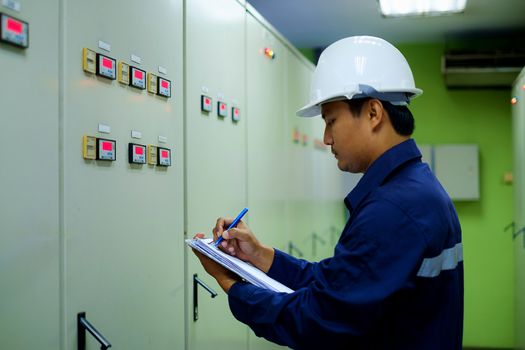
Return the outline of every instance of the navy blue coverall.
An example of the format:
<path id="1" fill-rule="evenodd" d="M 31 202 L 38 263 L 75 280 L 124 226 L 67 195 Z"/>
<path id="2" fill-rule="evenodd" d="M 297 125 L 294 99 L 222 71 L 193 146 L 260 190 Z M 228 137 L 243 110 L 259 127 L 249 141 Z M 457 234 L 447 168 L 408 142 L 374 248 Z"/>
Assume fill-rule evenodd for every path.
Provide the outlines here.
<path id="1" fill-rule="evenodd" d="M 290 294 L 273 292 L 244 282 L 236 282 L 229 291 L 229 304 L 234 317 L 251 327 L 255 334 L 276 343 L 299 349 L 429 349 L 460 350 L 462 343 L 463 313 L 463 266 L 460 224 L 452 202 L 427 165 L 421 162 L 421 155 L 414 141 L 410 139 L 386 151 L 369 168 L 356 186 L 344 200 L 351 215 L 335 248 L 334 256 L 315 263 L 300 260 L 277 250 L 268 275 L 296 291 Z"/>

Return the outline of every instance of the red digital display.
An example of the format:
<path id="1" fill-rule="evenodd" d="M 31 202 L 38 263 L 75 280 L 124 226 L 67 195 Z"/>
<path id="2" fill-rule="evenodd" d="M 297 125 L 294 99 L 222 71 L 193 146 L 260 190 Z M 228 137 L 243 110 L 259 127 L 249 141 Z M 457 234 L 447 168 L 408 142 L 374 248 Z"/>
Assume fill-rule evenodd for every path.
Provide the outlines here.
<path id="1" fill-rule="evenodd" d="M 102 149 L 105 151 L 111 151 L 113 150 L 113 146 L 112 142 L 102 142 Z"/>
<path id="2" fill-rule="evenodd" d="M 221 104 L 221 108 L 220 106 L 221 110 L 224 110 L 226 108 L 225 104 Z"/>
<path id="3" fill-rule="evenodd" d="M 162 88 L 168 89 L 169 85 L 167 81 L 163 80 L 162 79 L 161 84 Z"/>
<path id="4" fill-rule="evenodd" d="M 205 100 L 205 104 L 210 104 L 210 101 L 207 97 Z"/>
<path id="5" fill-rule="evenodd" d="M 23 23 L 15 20 L 11 18 L 7 18 L 7 28 L 8 30 L 17 34 L 22 34 L 23 28 Z"/>
<path id="6" fill-rule="evenodd" d="M 107 58 L 103 57 L 102 58 L 102 63 L 105 68 L 112 69 L 113 67 L 113 61 Z"/>
<path id="7" fill-rule="evenodd" d="M 169 154 L 167 150 L 163 150 L 161 153 L 162 158 L 168 158 L 169 156 Z"/>
<path id="8" fill-rule="evenodd" d="M 142 81 L 143 77 L 143 72 L 138 70 L 135 70 L 134 73 L 134 77 L 137 79 L 141 79 Z"/>
<path id="9" fill-rule="evenodd" d="M 236 109 L 235 108 L 234 113 L 237 117 L 239 113 L 239 111 L 240 110 Z"/>
<path id="10" fill-rule="evenodd" d="M 135 148 L 135 153 L 138 155 L 142 155 L 144 154 L 144 150 L 143 147 L 138 146 L 136 147 Z"/>

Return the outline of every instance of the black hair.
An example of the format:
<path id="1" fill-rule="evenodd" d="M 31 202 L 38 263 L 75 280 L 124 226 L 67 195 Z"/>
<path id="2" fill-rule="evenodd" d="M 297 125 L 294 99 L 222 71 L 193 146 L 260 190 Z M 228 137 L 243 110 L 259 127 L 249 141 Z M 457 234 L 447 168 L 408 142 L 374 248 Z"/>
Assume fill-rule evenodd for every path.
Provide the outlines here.
<path id="1" fill-rule="evenodd" d="M 381 101 L 384 108 L 387 112 L 392 125 L 395 131 L 400 135 L 405 136 L 409 136 L 413 134 L 415 127 L 415 123 L 414 118 L 411 112 L 407 106 L 398 106 L 386 101 Z M 346 100 L 350 110 L 354 116 L 359 116 L 361 112 L 363 105 L 366 101 L 370 100 L 372 98 L 360 98 L 358 99 Z"/>

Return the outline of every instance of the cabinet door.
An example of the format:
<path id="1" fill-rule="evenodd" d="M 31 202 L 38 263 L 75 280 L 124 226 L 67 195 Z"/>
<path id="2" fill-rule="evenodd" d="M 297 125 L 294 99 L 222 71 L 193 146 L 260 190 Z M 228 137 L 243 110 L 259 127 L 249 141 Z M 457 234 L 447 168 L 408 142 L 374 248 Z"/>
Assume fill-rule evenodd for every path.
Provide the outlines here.
<path id="1" fill-rule="evenodd" d="M 184 347 L 184 226 L 183 175 L 182 64 L 183 54 L 182 1 L 178 0 L 147 5 L 139 0 L 121 2 L 70 0 L 64 4 L 64 131 L 64 181 L 65 269 L 64 289 L 66 348 L 76 349 L 77 333 L 77 312 L 85 311 L 88 320 L 118 349 L 179 349 Z M 168 99 L 83 71 L 81 61 L 83 46 L 160 76 L 159 65 L 167 69 L 167 79 L 172 81 L 172 98 Z M 156 145 L 172 149 L 172 167 L 128 164 L 128 146 L 130 142 L 147 145 Z M 81 147 L 83 134 L 116 140 L 116 162 L 83 160 Z M 87 334 L 87 349 L 97 349 L 101 347 Z M 98 124 L 111 126 L 110 134 L 98 133 Z M 99 49 L 99 40 L 111 45 L 111 51 Z M 131 130 L 141 131 L 141 139 L 131 138 Z M 130 62 L 131 54 L 141 58 L 141 63 Z M 163 136 L 166 143 L 159 143 L 159 136 Z"/>
<path id="2" fill-rule="evenodd" d="M 246 205 L 246 124 L 248 118 L 245 101 L 245 9 L 234 0 L 207 1 L 203 0 L 192 0 L 186 2 L 186 87 L 186 190 L 187 235 L 190 239 L 196 232 L 202 232 L 209 236 L 219 216 L 236 216 Z M 187 254 L 187 291 L 188 349 L 247 349 L 247 327 L 235 319 L 229 309 L 227 297 L 213 279 L 206 273 L 189 248 Z M 213 300 L 205 289 L 198 287 L 198 321 L 193 321 L 193 277 L 194 273 L 219 294 Z M 207 95 L 212 101 L 212 112 L 201 112 L 201 95 Z M 227 117 L 218 117 L 218 100 L 227 104 Z M 232 122 L 231 109 L 234 105 L 240 109 L 240 121 Z M 251 212 L 247 213 L 246 220 L 250 218 Z"/>
<path id="3" fill-rule="evenodd" d="M 58 41 L 58 0 L 24 2 L 20 13 L 4 8 L 0 11 L 29 23 L 29 48 L 23 49 L 0 43 L 1 80 L 0 89 L 0 118 L 2 125 L 2 136 L 0 140 L 0 155 L 4 163 L 0 168 L 0 325 L 0 347 L 7 349 L 39 349 L 56 350 L 59 346 L 59 162 L 59 152 Z"/>

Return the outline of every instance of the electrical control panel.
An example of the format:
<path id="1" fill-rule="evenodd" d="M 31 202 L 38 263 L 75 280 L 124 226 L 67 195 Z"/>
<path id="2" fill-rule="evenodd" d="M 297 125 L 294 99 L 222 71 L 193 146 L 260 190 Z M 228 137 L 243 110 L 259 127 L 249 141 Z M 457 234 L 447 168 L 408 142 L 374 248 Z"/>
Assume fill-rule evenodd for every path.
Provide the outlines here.
<path id="1" fill-rule="evenodd" d="M 27 48 L 29 45 L 29 24 L 26 22 L 5 14 L 0 13 L 0 40 L 11 45 L 23 48 Z"/>
<path id="2" fill-rule="evenodd" d="M 105 139 L 101 138 L 97 138 L 96 140 L 97 144 L 97 155 L 96 159 L 98 160 L 115 161 L 116 159 L 116 141 L 114 140 Z"/>
<path id="3" fill-rule="evenodd" d="M 128 148 L 128 160 L 130 164 L 145 164 L 146 162 L 146 146 L 144 145 L 129 143 Z"/>
<path id="4" fill-rule="evenodd" d="M 130 70 L 130 74 L 131 80 L 130 85 L 134 87 L 142 90 L 146 89 L 146 73 L 145 71 L 131 65 Z"/>
<path id="5" fill-rule="evenodd" d="M 152 73 L 147 72 L 147 91 L 153 94 L 157 94 L 158 92 L 158 76 Z"/>
<path id="6" fill-rule="evenodd" d="M 157 155 L 157 161 L 158 159 L 157 165 L 162 166 L 171 166 L 171 150 L 167 148 L 157 147 L 158 152 Z"/>
<path id="7" fill-rule="evenodd" d="M 97 56 L 96 52 L 87 48 L 83 48 L 83 55 L 82 53 L 83 59 L 83 70 L 86 72 L 94 74 L 96 73 L 96 62 Z"/>
<path id="8" fill-rule="evenodd" d="M 97 69 L 96 74 L 103 77 L 113 80 L 117 79 L 116 78 L 116 60 L 107 56 L 101 54 L 97 54 Z"/>
<path id="9" fill-rule="evenodd" d="M 158 82 L 157 87 L 158 85 L 158 90 L 157 94 L 164 97 L 169 98 L 171 97 L 171 81 L 163 78 L 162 77 L 158 77 Z"/>
<path id="10" fill-rule="evenodd" d="M 228 111 L 226 102 L 218 101 L 217 106 L 217 113 L 218 117 L 223 118 L 227 117 Z"/>
<path id="11" fill-rule="evenodd" d="M 158 149 L 157 151 L 157 146 L 152 145 L 148 145 L 147 148 L 147 163 L 150 165 L 157 165 L 157 155 Z"/>
<path id="12" fill-rule="evenodd" d="M 83 158 L 86 159 L 95 160 L 97 155 L 96 149 L 97 149 L 96 141 L 96 137 L 92 136 L 84 135 L 83 138 Z"/>
<path id="13" fill-rule="evenodd" d="M 234 122 L 238 122 L 240 119 L 240 111 L 238 107 L 232 107 L 232 121 Z"/>
<path id="14" fill-rule="evenodd" d="M 210 97 L 203 95 L 201 95 L 201 110 L 208 113 L 212 111 L 212 100 Z"/>
<path id="15" fill-rule="evenodd" d="M 130 66 L 126 63 L 119 61 L 118 64 L 118 72 L 117 77 L 118 75 L 118 81 L 123 84 L 128 85 L 130 84 L 129 75 Z"/>

